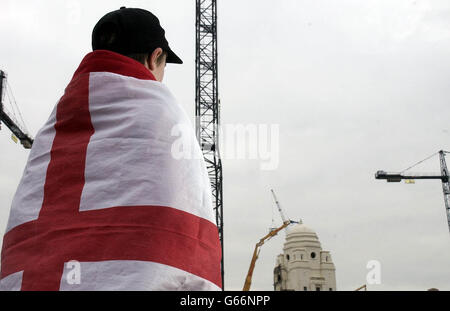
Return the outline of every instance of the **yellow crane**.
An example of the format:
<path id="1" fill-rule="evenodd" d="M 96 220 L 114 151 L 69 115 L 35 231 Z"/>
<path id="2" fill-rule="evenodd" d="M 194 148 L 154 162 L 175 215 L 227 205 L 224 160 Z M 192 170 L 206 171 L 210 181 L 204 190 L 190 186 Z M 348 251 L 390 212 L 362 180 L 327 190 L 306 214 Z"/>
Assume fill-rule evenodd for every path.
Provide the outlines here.
<path id="1" fill-rule="evenodd" d="M 255 248 L 246 279 L 244 284 L 243 291 L 248 291 L 251 285 L 252 277 L 255 266 L 256 261 L 259 255 L 261 246 L 268 240 L 274 236 L 278 234 L 278 232 L 282 230 L 292 223 L 300 223 L 296 221 L 288 220 L 285 216 L 273 189 L 271 189 L 272 195 L 273 197 L 279 212 L 282 219 L 283 225 L 278 228 L 272 228 L 269 233 L 265 236 L 256 244 Z"/>
<path id="2" fill-rule="evenodd" d="M 285 221 L 282 226 L 269 232 L 267 235 L 260 239 L 260 240 L 256 245 L 254 250 L 253 255 L 245 282 L 244 284 L 243 291 L 249 291 L 251 285 L 253 272 L 254 270 L 256 261 L 259 255 L 261 246 L 268 240 L 274 236 L 280 231 L 287 227 L 291 222 L 292 221 Z"/>

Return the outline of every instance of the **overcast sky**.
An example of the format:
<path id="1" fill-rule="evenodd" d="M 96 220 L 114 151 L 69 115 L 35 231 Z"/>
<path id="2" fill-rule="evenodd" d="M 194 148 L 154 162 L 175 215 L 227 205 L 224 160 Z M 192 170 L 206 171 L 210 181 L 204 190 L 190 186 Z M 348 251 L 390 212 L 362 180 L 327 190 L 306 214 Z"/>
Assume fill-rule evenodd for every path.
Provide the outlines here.
<path id="1" fill-rule="evenodd" d="M 371 259 L 381 262 L 381 285 L 369 285 L 368 290 L 425 290 L 431 287 L 450 290 L 450 243 L 441 184 L 438 180 L 418 181 L 413 185 L 374 180 L 376 170 L 399 171 L 441 149 L 450 151 L 450 2 L 446 0 L 299 0 L 259 1 L 218 0 L 219 91 L 222 109 L 222 125 L 279 125 L 278 166 L 271 170 L 262 170 L 259 159 L 223 159 L 224 177 L 225 287 L 229 290 L 240 290 L 243 285 L 255 243 L 268 232 L 273 217 L 278 227 L 281 223 L 269 190 L 274 188 L 287 216 L 292 219 L 300 219 L 317 232 L 324 250 L 329 250 L 336 264 L 337 290 L 352 290 L 366 283 L 367 264 Z M 8 80 L 29 130 L 34 135 L 45 122 L 84 55 L 90 52 L 91 29 L 102 15 L 121 6 L 145 8 L 156 14 L 164 27 L 171 47 L 184 61 L 183 65 L 168 65 L 164 82 L 193 118 L 194 114 L 195 76 L 195 1 L 177 0 L 155 1 L 25 1 L 3 0 L 0 4 L 0 68 L 8 73 Z M 30 152 L 13 143 L 9 130 L 3 125 L 0 134 L 0 233 L 5 231 L 11 202 Z M 252 290 L 272 290 L 274 259 L 282 251 L 285 235 L 281 233 L 263 246 L 254 272 Z M 439 159 L 434 157 L 414 170 L 420 172 L 439 172 Z"/>

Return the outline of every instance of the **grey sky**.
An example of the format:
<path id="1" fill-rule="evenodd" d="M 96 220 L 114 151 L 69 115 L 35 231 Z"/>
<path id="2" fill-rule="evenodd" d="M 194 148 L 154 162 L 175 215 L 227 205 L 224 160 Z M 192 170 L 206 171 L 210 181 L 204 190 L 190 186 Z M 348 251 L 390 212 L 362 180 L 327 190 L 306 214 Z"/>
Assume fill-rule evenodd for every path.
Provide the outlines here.
<path id="1" fill-rule="evenodd" d="M 450 239 L 445 216 L 442 188 L 439 181 L 417 181 L 415 185 L 391 184 L 373 179 L 377 169 L 399 171 L 441 149 L 450 150 L 450 2 L 443 0 L 365 0 L 304 0 L 256 1 L 218 0 L 219 90 L 221 99 L 223 124 L 278 124 L 280 129 L 279 165 L 276 170 L 262 171 L 257 160 L 224 159 L 224 210 L 226 290 L 242 289 L 255 243 L 268 232 L 273 214 L 277 225 L 282 224 L 270 194 L 270 188 L 274 188 L 288 217 L 302 220 L 317 232 L 324 249 L 330 251 L 336 265 L 338 290 L 353 290 L 366 282 L 366 263 L 372 259 L 381 261 L 382 285 L 370 285 L 368 290 L 423 290 L 433 287 L 450 290 Z M 90 51 L 91 29 L 102 15 L 123 5 L 148 9 L 160 18 L 172 48 L 185 61 L 184 65 L 167 65 L 165 82 L 190 115 L 194 116 L 195 58 L 195 1 L 18 1 L 8 0 L 0 3 L 1 30 L 0 68 L 5 71 L 28 127 L 33 135 L 43 125 L 84 55 Z M 0 132 L 0 232 L 5 230 L 10 204 L 27 159 L 28 152 L 11 141 L 9 131 L 3 126 Z M 284 232 L 263 245 L 254 273 L 252 289 L 272 290 L 272 272 L 276 257 L 282 250 Z M 439 171 L 439 164 L 436 156 L 416 171 Z"/>

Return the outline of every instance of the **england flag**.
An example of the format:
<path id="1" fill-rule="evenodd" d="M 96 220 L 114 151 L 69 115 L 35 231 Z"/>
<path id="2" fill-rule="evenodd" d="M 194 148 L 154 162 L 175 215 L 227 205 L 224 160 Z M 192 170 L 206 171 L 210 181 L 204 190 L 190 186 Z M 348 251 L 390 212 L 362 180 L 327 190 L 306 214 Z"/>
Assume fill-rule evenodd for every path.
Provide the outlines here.
<path id="1" fill-rule="evenodd" d="M 188 116 L 165 85 L 155 80 L 152 74 L 141 64 L 129 58 L 110 51 L 96 50 L 84 58 L 50 117 L 37 135 L 19 186 L 13 200 L 2 248 L 0 290 L 220 290 L 222 281 L 220 272 L 221 252 L 219 237 L 213 213 L 210 184 L 205 164 Z M 174 156 L 173 146 L 181 138 L 173 133 L 176 127 L 182 128 L 184 147 L 190 150 L 189 156 Z"/>

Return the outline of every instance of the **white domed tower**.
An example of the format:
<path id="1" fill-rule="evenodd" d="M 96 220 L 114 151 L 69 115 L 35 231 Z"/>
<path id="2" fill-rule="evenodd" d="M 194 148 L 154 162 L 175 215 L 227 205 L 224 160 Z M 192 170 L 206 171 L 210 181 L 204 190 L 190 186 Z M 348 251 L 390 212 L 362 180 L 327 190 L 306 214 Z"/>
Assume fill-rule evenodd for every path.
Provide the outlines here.
<path id="1" fill-rule="evenodd" d="M 332 261 L 331 254 L 327 251 L 323 251 L 317 235 L 315 232 L 300 222 L 300 224 L 292 225 L 287 228 L 286 239 L 283 250 L 283 254 L 278 255 L 274 272 L 274 291 L 290 290 L 301 291 L 336 291 L 335 267 Z"/>

